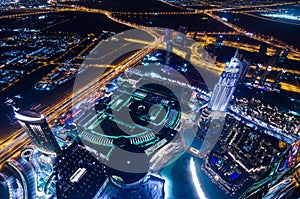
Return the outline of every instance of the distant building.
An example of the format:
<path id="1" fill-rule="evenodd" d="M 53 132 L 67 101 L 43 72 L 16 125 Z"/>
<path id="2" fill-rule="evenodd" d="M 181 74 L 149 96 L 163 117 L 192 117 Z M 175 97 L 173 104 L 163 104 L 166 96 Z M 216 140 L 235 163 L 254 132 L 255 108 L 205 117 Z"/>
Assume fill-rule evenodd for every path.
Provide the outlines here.
<path id="1" fill-rule="evenodd" d="M 263 56 L 266 56 L 268 46 L 266 45 L 268 44 L 262 43 L 260 46 L 259 50 L 259 54 Z"/>
<path id="2" fill-rule="evenodd" d="M 59 154 L 61 150 L 46 120 L 44 116 L 32 111 L 18 109 L 14 107 L 15 117 L 24 129 L 34 143 L 38 150 L 46 154 L 55 156 Z"/>
<path id="3" fill-rule="evenodd" d="M 281 56 L 286 58 L 288 55 L 290 51 L 289 47 L 288 49 L 287 47 L 283 52 L 282 54 L 283 55 Z"/>
<path id="4" fill-rule="evenodd" d="M 19 0 L 19 4 L 27 6 L 31 6 L 35 5 L 35 6 L 43 4 L 47 4 L 48 2 L 48 0 Z"/>
<path id="5" fill-rule="evenodd" d="M 166 29 L 165 36 L 166 50 L 165 61 L 165 65 L 167 65 L 167 67 L 170 63 L 172 57 L 173 43 L 173 34 L 172 30 L 168 29 Z"/>
<path id="6" fill-rule="evenodd" d="M 274 81 L 272 84 L 272 87 L 274 88 L 278 88 L 281 86 L 279 84 L 282 79 L 284 76 L 286 72 L 286 70 L 282 68 L 281 71 L 280 70 Z"/>
<path id="7" fill-rule="evenodd" d="M 277 63 L 279 59 L 281 52 L 281 50 L 279 49 L 277 49 L 274 55 L 271 56 L 268 61 L 267 64 L 268 65 L 272 67 L 275 67 L 273 66 L 277 65 Z"/>
<path id="8" fill-rule="evenodd" d="M 184 47 L 186 44 L 186 36 L 188 28 L 185 26 L 179 26 L 178 30 L 179 34 L 177 34 L 176 41 L 178 44 L 182 44 Z M 180 34 L 181 33 L 183 34 Z"/>
<path id="9" fill-rule="evenodd" d="M 239 79 L 239 83 L 243 83 L 245 80 L 247 74 L 250 68 L 250 62 L 249 62 L 245 59 L 243 59 L 242 63 L 242 67 L 240 69 Z"/>
<path id="10" fill-rule="evenodd" d="M 272 66 L 268 66 L 267 68 L 262 75 L 260 80 L 259 83 L 259 84 L 264 85 L 266 81 L 267 78 L 272 70 Z"/>
<path id="11" fill-rule="evenodd" d="M 208 107 L 212 112 L 225 112 L 230 101 L 231 101 L 233 93 L 237 87 L 237 83 L 239 79 L 239 74 L 240 68 L 244 67 L 243 66 L 242 63 L 237 57 L 238 50 L 235 55 L 231 60 L 229 64 L 227 64 L 219 80 L 215 86 L 211 96 L 211 99 L 209 104 Z"/>
<path id="12" fill-rule="evenodd" d="M 166 43 L 168 43 L 172 41 L 172 36 L 173 38 L 172 34 L 172 30 L 168 29 L 166 29 L 165 34 L 165 38 L 164 39 Z"/>
<path id="13" fill-rule="evenodd" d="M 262 69 L 262 65 L 260 64 L 258 64 L 255 69 L 255 70 L 252 75 L 252 80 L 251 81 L 252 83 L 256 83 L 257 78 L 260 73 Z"/>
<path id="14" fill-rule="evenodd" d="M 286 63 L 285 63 L 288 58 L 287 57 L 290 52 L 290 49 L 286 48 L 279 57 L 278 60 L 277 65 L 281 67 L 286 67 Z"/>
<path id="15" fill-rule="evenodd" d="M 220 36 L 216 37 L 216 40 L 213 46 L 213 50 L 212 52 L 217 58 L 222 52 L 222 51 L 224 44 L 223 42 L 225 38 L 224 37 L 223 35 L 218 35 Z"/>

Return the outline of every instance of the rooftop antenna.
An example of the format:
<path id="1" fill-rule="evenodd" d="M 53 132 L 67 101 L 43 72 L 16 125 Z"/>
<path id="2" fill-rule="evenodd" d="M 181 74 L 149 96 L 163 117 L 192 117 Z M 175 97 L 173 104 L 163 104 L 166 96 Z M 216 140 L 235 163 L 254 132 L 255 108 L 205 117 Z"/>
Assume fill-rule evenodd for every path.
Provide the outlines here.
<path id="1" fill-rule="evenodd" d="M 237 57 L 239 50 L 237 47 L 234 57 L 234 58 L 238 58 Z"/>

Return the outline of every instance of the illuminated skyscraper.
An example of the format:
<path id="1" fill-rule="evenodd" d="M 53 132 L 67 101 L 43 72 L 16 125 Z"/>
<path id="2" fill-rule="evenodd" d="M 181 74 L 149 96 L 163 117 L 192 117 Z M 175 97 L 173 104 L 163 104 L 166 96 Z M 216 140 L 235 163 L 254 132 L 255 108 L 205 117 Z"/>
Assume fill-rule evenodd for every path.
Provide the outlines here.
<path id="1" fill-rule="evenodd" d="M 202 110 L 201 116 L 199 120 L 199 128 L 198 137 L 205 137 L 200 149 L 200 156 L 204 157 L 206 155 L 211 151 L 216 142 L 217 142 L 222 131 L 222 127 L 225 121 L 226 112 L 228 105 L 232 98 L 232 96 L 237 86 L 240 76 L 242 68 L 242 62 L 237 58 L 238 50 L 237 50 L 234 56 L 226 66 L 218 81 L 215 85 L 212 93 L 210 101 L 207 108 Z"/>
<path id="2" fill-rule="evenodd" d="M 237 50 L 235 56 L 231 59 L 230 63 L 226 65 L 225 69 L 216 85 L 215 85 L 208 108 L 213 112 L 225 112 L 228 105 L 231 99 L 237 85 L 237 81 L 239 80 L 239 71 L 241 67 L 242 69 L 242 64 L 240 60 L 236 57 L 238 52 Z"/>
<path id="3" fill-rule="evenodd" d="M 52 132 L 49 127 L 49 126 L 44 117 L 44 116 L 32 111 L 18 109 L 14 107 L 15 117 L 27 133 L 37 148 L 37 149 L 43 153 L 56 156 L 56 155 L 60 153 L 60 148 Z"/>

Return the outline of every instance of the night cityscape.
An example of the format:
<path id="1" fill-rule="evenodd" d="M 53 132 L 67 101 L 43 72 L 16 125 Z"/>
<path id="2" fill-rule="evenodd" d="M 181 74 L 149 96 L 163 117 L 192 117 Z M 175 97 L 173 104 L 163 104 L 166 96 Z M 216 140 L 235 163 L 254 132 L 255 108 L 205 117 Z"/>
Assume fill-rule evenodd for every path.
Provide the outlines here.
<path id="1" fill-rule="evenodd" d="M 142 0 L 0 0 L 0 199 L 212 199 L 296 199 L 300 197 L 300 1 L 272 0 Z"/>

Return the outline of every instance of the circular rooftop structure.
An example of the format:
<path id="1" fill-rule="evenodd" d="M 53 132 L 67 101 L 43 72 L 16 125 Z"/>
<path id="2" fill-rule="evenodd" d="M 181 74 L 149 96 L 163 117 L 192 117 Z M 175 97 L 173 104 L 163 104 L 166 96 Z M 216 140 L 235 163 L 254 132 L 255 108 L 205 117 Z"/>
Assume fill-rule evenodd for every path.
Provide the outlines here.
<path id="1" fill-rule="evenodd" d="M 45 119 L 43 115 L 40 114 L 33 111 L 28 110 L 18 109 L 14 108 L 15 115 L 16 119 L 21 120 L 19 121 L 30 122 L 41 122 Z"/>

